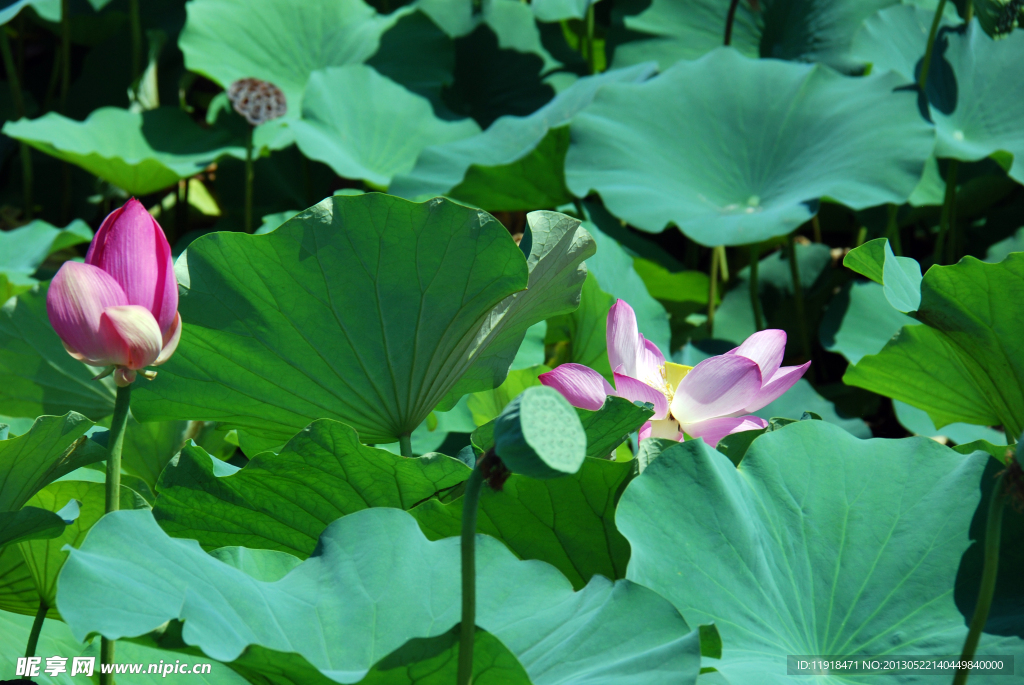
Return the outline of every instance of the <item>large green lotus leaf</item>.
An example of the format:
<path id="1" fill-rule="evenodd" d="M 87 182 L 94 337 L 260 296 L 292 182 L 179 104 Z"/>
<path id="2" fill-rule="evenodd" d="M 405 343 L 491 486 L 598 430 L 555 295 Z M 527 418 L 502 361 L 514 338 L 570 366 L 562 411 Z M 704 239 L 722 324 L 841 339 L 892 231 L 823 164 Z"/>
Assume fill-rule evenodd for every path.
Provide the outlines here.
<path id="1" fill-rule="evenodd" d="M 35 417 L 45 414 L 61 414 L 75 410 L 95 421 L 113 412 L 115 385 L 110 377 L 97 381 L 91 379 L 103 369 L 88 366 L 71 357 L 50 324 L 46 309 L 47 284 L 40 284 L 6 302 L 0 309 L 0 414 L 15 417 Z"/>
<path id="2" fill-rule="evenodd" d="M 0 548 L 0 612 L 12 612 L 31 616 L 36 614 L 39 604 L 39 595 L 31 572 L 26 565 L 18 544 L 9 544 Z"/>
<path id="3" fill-rule="evenodd" d="M 42 416 L 37 419 L 28 433 L 8 440 L 0 440 L 0 511 L 11 511 L 19 509 L 37 492 L 58 478 L 80 467 L 105 459 L 107 451 L 84 436 L 93 423 L 80 414 L 70 412 L 63 416 Z"/>
<path id="4" fill-rule="evenodd" d="M 302 109 L 302 96 L 310 75 L 318 69 L 364 62 L 378 50 L 381 36 L 404 12 L 383 16 L 361 0 L 307 0 L 298 4 L 287 0 L 264 0 L 255 5 L 245 0 L 198 0 L 187 5 L 187 20 L 179 40 L 187 68 L 209 78 L 224 87 L 241 78 L 256 78 L 272 82 L 285 93 L 290 117 L 297 118 Z"/>
<path id="5" fill-rule="evenodd" d="M 447 633 L 433 638 L 421 638 L 413 639 L 375 664 L 364 679 L 360 681 L 360 685 L 449 685 L 457 679 L 460 627 L 456 627 Z M 531 685 L 529 676 L 515 657 L 498 639 L 486 632 L 478 629 L 474 641 L 474 665 L 472 681 L 475 685 Z"/>
<path id="6" fill-rule="evenodd" d="M 49 255 L 60 250 L 76 245 L 90 242 L 93 235 L 92 231 L 86 223 L 76 219 L 64 229 L 60 229 L 42 220 L 35 220 L 24 226 L 0 233 L 0 302 L 29 289 L 38 282 L 32 276 Z"/>
<path id="7" fill-rule="evenodd" d="M 63 546 L 78 547 L 91 527 L 105 514 L 105 483 L 65 480 L 48 485 L 30 499 L 28 504 L 49 511 L 55 511 L 62 508 L 71 500 L 78 500 L 80 508 L 78 517 L 64 528 L 60 535 L 51 539 L 22 541 L 18 543 L 25 564 L 31 575 L 39 597 L 50 607 L 56 607 L 57 578 L 67 556 Z M 126 487 L 121 487 L 120 492 L 120 508 L 133 509 L 145 506 L 141 497 Z M 47 617 L 59 618 L 55 609 L 51 609 Z"/>
<path id="8" fill-rule="evenodd" d="M 426 98 L 440 110 L 442 106 L 441 91 L 452 84 L 455 57 L 453 40 L 423 10 L 405 13 L 381 38 L 379 50 L 366 62 L 382 75 L 404 86 L 411 91 Z"/>
<path id="9" fill-rule="evenodd" d="M 535 0 L 529 5 L 538 21 L 547 22 L 558 22 L 568 19 L 584 19 L 591 4 L 595 4 L 600 0 Z"/>
<path id="10" fill-rule="evenodd" d="M 577 197 L 597 190 L 611 213 L 641 229 L 657 233 L 673 223 L 696 241 L 709 246 L 754 243 L 787 233 L 814 216 L 819 198 L 826 196 L 857 209 L 889 202 L 903 203 L 917 185 L 934 142 L 934 130 L 919 114 L 913 92 L 893 92 L 904 81 L 895 73 L 854 79 L 843 76 L 826 67 L 745 58 L 733 49 L 721 48 L 693 62 L 681 62 L 644 84 L 612 84 L 598 92 L 592 105 L 576 116 L 571 125 L 573 139 L 566 160 L 566 181 Z"/>
<path id="11" fill-rule="evenodd" d="M 193 176 L 225 153 L 244 154 L 226 130 L 213 131 L 201 128 L 179 107 L 164 107 L 140 113 L 112 107 L 103 107 L 92 112 L 83 123 L 53 113 L 31 120 L 24 119 L 4 124 L 3 133 L 26 143 L 47 154 L 75 165 L 123 189 L 130 194 L 145 195 L 173 185 L 179 180 Z"/>
<path id="12" fill-rule="evenodd" d="M 265 453 L 255 457 L 239 470 L 212 457 L 199 447 L 186 447 L 162 474 L 153 515 L 168 534 L 197 540 L 206 549 L 235 546 L 282 551 L 304 558 L 313 553 L 318 537 L 333 520 L 369 507 L 411 508 L 426 500 L 451 492 L 468 478 L 471 470 L 457 460 L 437 454 L 411 459 L 360 444 L 355 431 L 343 424 L 326 419 L 315 421 L 293 438 L 279 454 Z"/>
<path id="13" fill-rule="evenodd" d="M 412 199 L 424 199 L 438 195 L 449 195 L 494 211 L 506 211 L 558 205 L 564 203 L 528 204 L 539 200 L 531 193 L 523 192 L 521 200 L 500 185 L 508 177 L 530 182 L 532 175 L 520 173 L 519 163 L 532 159 L 531 155 L 554 130 L 569 123 L 573 116 L 591 103 L 598 90 L 608 83 L 637 82 L 645 80 L 655 69 L 650 63 L 625 69 L 612 71 L 578 80 L 533 114 L 523 117 L 509 116 L 501 117 L 479 135 L 445 144 L 428 147 L 423 151 L 412 170 L 397 177 L 389 189 L 392 193 Z M 470 183 L 482 186 L 484 180 L 498 184 L 489 193 L 485 187 L 474 188 Z M 538 183 L 536 192 L 552 192 Z M 563 149 L 560 158 L 556 155 L 554 161 L 562 162 L 565 153 Z"/>
<path id="14" fill-rule="evenodd" d="M 968 546 L 968 528 L 979 499 L 978 482 L 989 456 L 981 452 L 964 457 L 928 439 L 860 440 L 822 421 L 801 421 L 755 439 L 739 467 L 701 441 L 688 441 L 662 452 L 628 487 L 619 504 L 616 522 L 633 549 L 627 576 L 666 597 L 692 621 L 715 622 L 722 636 L 723 654 L 713 665 L 730 683 L 788 683 L 787 655 L 958 654 L 968 629 L 952 598 L 960 557 Z M 990 650 L 984 641 L 980 654 L 1022 654 L 1022 641 L 1011 639 Z M 893 684 L 907 682 L 903 675 L 863 677 L 863 682 Z M 846 676 L 818 677 L 821 683 L 847 683 Z M 973 675 L 981 682 L 1000 682 L 1000 677 Z"/>
<path id="15" fill-rule="evenodd" d="M 183 622 L 181 639 L 213 658 L 243 667 L 260 657 L 265 665 L 269 652 L 295 653 L 335 682 L 358 683 L 378 659 L 413 639 L 443 635 L 458 622 L 460 609 L 459 539 L 429 542 L 409 513 L 387 508 L 365 509 L 337 520 L 321 536 L 316 553 L 276 582 L 261 581 L 204 553 L 196 542 L 169 538 L 146 511 L 122 511 L 105 516 L 93 529 L 79 550 L 72 550 L 59 579 L 58 608 L 77 638 L 96 631 L 111 638 L 142 635 L 175 618 Z M 694 682 L 699 668 L 699 641 L 675 608 L 649 589 L 624 581 L 613 582 L 597 576 L 579 593 L 556 569 L 543 563 L 518 561 L 498 540 L 479 535 L 476 552 L 478 585 L 488 589 L 477 600 L 477 625 L 495 636 L 517 657 L 535 684 L 600 682 L 615 685 L 632 683 L 637 672 L 650 674 L 646 681 L 655 685 Z M 134 612 L 110 612 L 109 605 L 131 601 Z M 628 637 L 609 641 L 608 634 Z"/>
<path id="16" fill-rule="evenodd" d="M 606 330 L 608 312 L 615 303 L 616 298 L 602 290 L 593 272 L 589 271 L 582 290 L 580 305 L 574 312 L 549 320 L 545 342 L 555 346 L 555 359 L 557 363 L 578 363 L 589 367 L 601 373 L 610 383 L 614 378 L 607 353 Z"/>
<path id="17" fill-rule="evenodd" d="M 1024 36 L 1015 31 L 997 40 L 986 35 L 976 19 L 967 27 L 943 20 L 930 67 L 927 89 L 930 113 L 935 124 L 937 136 L 935 151 L 936 157 L 975 161 L 997 152 L 1009 152 L 1014 158 L 1009 175 L 1019 182 L 1024 182 L 1024 135 L 1018 123 L 1024 113 L 1024 104 L 1006 84 L 1017 82 L 1019 71 L 1018 66 L 1024 55 Z M 854 50 L 861 57 L 875 63 L 875 69 L 891 69 L 909 81 L 917 78 L 927 34 L 935 12 L 920 7 L 898 6 L 880 12 L 865 23 L 854 44 Z"/>
<path id="18" fill-rule="evenodd" d="M 985 425 L 1002 425 L 1010 436 L 1019 434 L 1024 425 L 1024 369 L 1018 349 L 1022 333 L 1020 303 L 1024 297 L 1024 253 L 1012 253 L 1001 263 L 989 264 L 968 256 L 955 265 L 928 269 L 921 286 L 921 304 L 915 316 L 927 326 L 906 327 L 877 354 L 865 357 L 847 370 L 844 381 L 905 402 L 926 411 L 937 428 L 957 422 Z"/>
<path id="19" fill-rule="evenodd" d="M 218 420 L 280 445 L 315 418 L 336 418 L 354 427 L 365 443 L 389 443 L 414 430 L 444 398 L 449 409 L 464 394 L 500 385 L 528 328 L 535 322 L 576 307 L 592 240 L 576 221 L 555 213 L 532 213 L 533 247 L 528 261 L 502 226 L 489 215 L 441 199 L 421 204 L 374 193 L 328 198 L 266 235 L 215 233 L 196 240 L 177 263 L 184 293 L 179 307 L 185 324 L 179 349 L 153 382 L 137 389 L 132 408 L 140 420 L 204 418 Z"/>
<path id="20" fill-rule="evenodd" d="M 479 504 L 478 530 L 502 540 L 519 558 L 542 560 L 555 566 L 580 590 L 596 575 L 617 580 L 624 577 L 630 553 L 628 544 L 614 525 L 615 508 L 619 495 L 632 476 L 634 468 L 632 463 L 589 458 L 578 473 L 563 478 L 540 480 L 512 474 L 500 492 L 485 487 Z M 429 539 L 438 539 L 459 535 L 463 505 L 461 498 L 449 504 L 434 499 L 410 510 Z"/>
<path id="21" fill-rule="evenodd" d="M 745 55 L 808 62 L 822 62 L 844 71 L 859 69 L 861 64 L 849 55 L 851 42 L 861 23 L 879 9 L 895 4 L 900 0 L 761 0 L 759 12 L 754 12 L 749 2 L 738 3 L 733 29 L 731 44 Z M 617 46 L 613 66 L 656 58 L 663 70 L 680 60 L 694 60 L 723 44 L 728 5 L 709 0 L 681 3 L 670 0 L 654 0 L 644 12 L 625 18 L 625 26 L 632 31 L 652 36 Z"/>
<path id="22" fill-rule="evenodd" d="M 926 411 L 897 400 L 893 400 L 893 407 L 896 417 L 900 424 L 913 434 L 932 438 L 942 436 L 960 445 L 982 440 L 997 445 L 1004 445 L 1007 441 L 1006 435 L 1001 431 L 985 426 L 974 425 L 963 423 L 955 423 L 949 424 L 940 429 L 936 428 L 933 422 Z"/>
<path id="23" fill-rule="evenodd" d="M 998 263 L 1014 252 L 1024 252 L 1024 227 L 1016 231 L 1013 235 L 990 246 L 987 251 L 984 261 L 994 263 Z"/>
<path id="24" fill-rule="evenodd" d="M 478 133 L 480 129 L 472 119 L 445 121 L 434 116 L 430 103 L 426 98 L 411 92 L 365 65 L 350 65 L 319 70 L 310 75 L 303 100 L 302 119 L 291 124 L 298 146 L 306 156 L 328 164 L 340 177 L 362 179 L 378 186 L 389 186 L 394 175 L 411 170 L 420 152 L 428 146 L 463 139 Z"/>

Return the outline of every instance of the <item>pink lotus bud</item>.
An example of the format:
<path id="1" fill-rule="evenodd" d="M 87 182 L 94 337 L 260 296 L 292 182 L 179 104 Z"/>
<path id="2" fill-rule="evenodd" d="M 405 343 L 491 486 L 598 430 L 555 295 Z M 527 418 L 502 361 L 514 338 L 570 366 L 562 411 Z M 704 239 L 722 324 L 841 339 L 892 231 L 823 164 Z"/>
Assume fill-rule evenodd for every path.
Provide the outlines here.
<path id="1" fill-rule="evenodd" d="M 118 385 L 129 385 L 135 378 L 135 371 L 165 362 L 173 353 L 180 339 L 181 323 L 177 308 L 178 295 L 169 245 L 160 226 L 134 198 L 104 220 L 89 249 L 85 264 L 67 261 L 52 280 L 47 299 L 48 315 L 70 355 L 91 365 L 118 367 L 114 377 Z"/>

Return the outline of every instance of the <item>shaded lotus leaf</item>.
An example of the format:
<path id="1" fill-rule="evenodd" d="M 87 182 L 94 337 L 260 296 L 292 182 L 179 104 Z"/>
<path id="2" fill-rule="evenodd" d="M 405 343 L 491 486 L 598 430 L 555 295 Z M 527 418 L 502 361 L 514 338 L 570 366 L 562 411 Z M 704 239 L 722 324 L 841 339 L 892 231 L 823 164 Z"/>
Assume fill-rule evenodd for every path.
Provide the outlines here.
<path id="1" fill-rule="evenodd" d="M 0 612 L 11 612 L 30 616 L 34 616 L 39 607 L 39 595 L 31 572 L 26 564 L 17 544 L 9 544 L 0 549 Z"/>
<path id="2" fill-rule="evenodd" d="M 78 166 L 134 195 L 144 195 L 163 189 L 200 172 L 210 163 L 226 153 L 245 154 L 226 130 L 211 131 L 200 127 L 179 107 L 164 107 L 140 113 L 112 107 L 104 107 L 93 111 L 85 121 L 79 122 L 52 112 L 33 120 L 24 119 L 4 124 L 3 133 L 24 142 L 44 153 Z"/>
<path id="3" fill-rule="evenodd" d="M 315 421 L 288 442 L 279 454 L 264 453 L 253 458 L 240 470 L 211 457 L 200 447 L 186 447 L 161 475 L 153 516 L 169 535 L 197 540 L 206 550 L 234 546 L 280 551 L 303 558 L 312 554 L 319 536 L 333 520 L 369 507 L 387 507 L 408 509 L 434 497 L 451 496 L 471 471 L 459 461 L 436 453 L 417 458 L 404 458 L 382 449 L 364 446 L 350 427 L 327 419 Z"/>
<path id="4" fill-rule="evenodd" d="M 255 5 L 245 0 L 200 0 L 187 5 L 187 19 L 179 40 L 187 68 L 212 80 L 225 88 L 238 79 L 255 78 L 271 82 L 283 91 L 287 100 L 288 116 L 296 119 L 302 110 L 303 91 L 310 76 L 317 69 L 365 62 L 379 49 L 381 35 L 405 12 L 382 16 L 362 0 L 309 0 L 298 4 L 285 0 L 266 0 Z"/>
<path id="5" fill-rule="evenodd" d="M 105 514 L 105 483 L 67 480 L 50 484 L 34 495 L 28 504 L 49 511 L 59 510 L 72 500 L 79 502 L 79 515 L 75 520 L 63 527 L 60 534 L 50 539 L 39 539 L 19 542 L 18 547 L 32 578 L 39 597 L 50 607 L 56 607 L 57 577 L 67 557 L 64 545 L 79 546 L 92 526 Z M 146 508 L 145 500 L 128 488 L 122 486 L 120 490 L 120 509 Z M 48 613 L 48 618 L 60 618 L 55 608 Z"/>
<path id="6" fill-rule="evenodd" d="M 555 566 L 580 590 L 596 575 L 612 579 L 624 578 L 629 556 L 629 546 L 614 525 L 615 508 L 619 494 L 633 475 L 634 465 L 630 462 L 615 462 L 592 458 L 586 460 L 578 473 L 563 478 L 540 480 L 518 475 L 511 475 L 500 492 L 484 487 L 479 504 L 478 530 L 499 539 L 520 558 L 542 560 Z M 439 539 L 459 535 L 464 501 L 460 498 L 449 503 L 432 499 L 410 511 L 428 538 Z"/>
<path id="7" fill-rule="evenodd" d="M 37 492 L 58 478 L 80 467 L 105 459 L 107 451 L 84 436 L 93 423 L 80 414 L 70 412 L 63 416 L 42 416 L 37 419 L 27 434 L 0 441 L 0 512 L 8 512 L 20 509 Z"/>
<path id="8" fill-rule="evenodd" d="M 428 542 L 409 513 L 380 507 L 357 512 L 337 520 L 322 534 L 316 553 L 276 582 L 261 581 L 204 553 L 195 542 L 168 538 L 147 511 L 123 511 L 104 516 L 78 550 L 72 550 L 58 581 L 58 608 L 77 638 L 94 631 L 111 638 L 142 635 L 175 618 L 182 621 L 181 641 L 237 668 L 255 667 L 264 677 L 274 674 L 274 652 L 295 660 L 295 655 L 335 682 L 358 683 L 381 657 L 403 646 L 409 639 L 441 636 L 456 624 L 460 614 L 459 539 Z M 489 589 L 477 601 L 477 625 L 499 639 L 520 662 L 534 684 L 602 682 L 614 685 L 632 683 L 636 672 L 644 672 L 653 685 L 693 683 L 699 670 L 699 637 L 668 602 L 643 586 L 597 577 L 578 593 L 556 569 L 543 563 L 519 561 L 494 538 L 479 535 L 476 552 L 478 584 Z M 136 612 L 111 612 L 104 608 L 128 592 Z M 609 642 L 606 631 L 631 638 Z"/>
<path id="9" fill-rule="evenodd" d="M 1013 162 L 1008 171 L 1011 178 L 1024 183 L 1024 135 L 1018 123 L 1024 115 L 1024 105 L 1012 85 L 1019 81 L 1019 64 L 1024 55 L 1024 34 L 1014 31 L 998 39 L 988 37 L 975 18 L 968 27 L 945 21 L 937 36 L 926 88 L 931 116 L 937 133 L 935 156 L 975 162 L 1000 151 L 1013 155 Z M 876 62 L 876 68 L 892 69 L 908 80 L 916 79 L 923 55 L 921 33 L 926 37 L 935 12 L 920 7 L 898 6 L 884 10 L 867 21 L 854 46 L 858 55 Z"/>
<path id="10" fill-rule="evenodd" d="M 627 577 L 658 591 L 694 622 L 716 623 L 723 643 L 722 658 L 712 664 L 728 682 L 789 683 L 787 655 L 827 653 L 852 657 L 880 654 L 921 655 L 958 654 L 968 629 L 953 599 L 953 586 L 962 554 L 969 547 L 968 530 L 979 499 L 978 484 L 989 455 L 977 452 L 965 457 L 926 438 L 862 441 L 822 421 L 800 421 L 755 438 L 739 467 L 698 439 L 666 449 L 625 489 L 615 520 L 633 549 Z M 978 654 L 1023 654 L 1024 641 L 985 635 Z M 879 685 L 905 682 L 904 675 L 872 675 L 865 680 Z M 998 683 L 1003 677 L 973 673 L 980 682 Z M 840 683 L 847 678 L 834 674 L 821 682 Z"/>
<path id="11" fill-rule="evenodd" d="M 457 679 L 460 626 L 434 638 L 417 638 L 410 641 L 377 663 L 359 684 L 364 685 L 447 685 Z M 474 664 L 472 682 L 476 685 L 530 685 L 529 676 L 515 657 L 498 639 L 486 632 L 478 629 L 474 639 Z"/>
<path id="12" fill-rule="evenodd" d="M 552 195 L 551 183 L 536 178 L 539 171 L 557 177 L 554 188 L 563 187 L 562 168 L 568 136 L 559 128 L 569 123 L 574 115 L 591 103 L 598 90 L 605 84 L 642 81 L 654 72 L 653 64 L 647 64 L 579 79 L 534 113 L 524 117 L 509 116 L 501 117 L 479 135 L 425 148 L 411 171 L 397 177 L 390 189 L 392 193 L 412 199 L 424 199 L 438 195 L 446 195 L 469 202 L 491 211 L 508 211 L 560 205 L 572 198 Z M 511 190 L 503 186 L 512 179 L 528 184 L 530 188 Z"/>
<path id="13" fill-rule="evenodd" d="M 603 291 L 592 271 L 589 271 L 582 290 L 580 305 L 575 311 L 549 320 L 545 343 L 554 346 L 554 365 L 565 363 L 575 363 L 590 367 L 603 375 L 610 383 L 614 380 L 607 352 L 606 330 L 608 313 L 617 299 Z"/>
<path id="14" fill-rule="evenodd" d="M 568 19 L 583 19 L 586 15 L 589 7 L 599 0 L 535 0 L 530 6 L 537 20 L 544 22 L 557 22 Z"/>
<path id="15" fill-rule="evenodd" d="M 850 79 L 824 67 L 745 58 L 733 49 L 721 48 L 693 62 L 681 62 L 646 83 L 609 85 L 597 94 L 593 104 L 576 116 L 571 125 L 572 143 L 566 158 L 566 184 L 579 197 L 596 190 L 612 214 L 645 231 L 659 232 L 672 223 L 700 244 L 711 246 L 754 243 L 787 233 L 814 216 L 822 195 L 857 209 L 889 202 L 903 203 L 918 183 L 935 140 L 932 128 L 920 115 L 912 92 L 894 92 L 904 81 L 896 74 Z"/>
<path id="16" fill-rule="evenodd" d="M 750 2 L 740 2 L 736 8 L 731 44 L 745 55 L 805 62 L 822 62 L 842 71 L 855 71 L 863 64 L 849 54 L 852 40 L 863 21 L 882 8 L 897 4 L 899 0 L 761 0 L 758 11 L 754 11 Z M 642 13 L 624 18 L 626 29 L 640 34 L 636 40 L 617 46 L 613 66 L 654 58 L 664 70 L 679 60 L 695 60 L 723 44 L 728 5 L 710 0 L 699 0 L 683 4 L 669 0 L 654 0 Z"/>
<path id="17" fill-rule="evenodd" d="M 1002 425 L 1009 435 L 1018 435 L 1024 426 L 1024 370 L 1017 347 L 1023 333 L 1020 305 L 1024 296 L 1024 253 L 1012 253 L 1002 262 L 992 265 L 968 256 L 953 266 L 933 266 L 925 275 L 921 285 L 921 304 L 915 316 L 926 326 L 907 326 L 877 354 L 864 357 L 845 372 L 844 381 L 902 401 L 926 411 L 938 429 L 950 423 L 962 422 L 987 426 Z"/>
<path id="18" fill-rule="evenodd" d="M 303 100 L 302 119 L 291 124 L 297 144 L 306 156 L 326 163 L 341 177 L 364 180 L 378 186 L 388 186 L 393 176 L 411 169 L 421 151 L 428 146 L 466 138 L 479 132 L 479 127 L 470 119 L 449 122 L 436 118 L 428 100 L 409 91 L 365 65 L 350 65 L 315 71 L 310 77 Z"/>
<path id="19" fill-rule="evenodd" d="M 46 309 L 46 296 L 48 284 L 43 283 L 10 299 L 0 307 L 0 414 L 15 417 L 35 417 L 45 414 L 56 415 L 76 410 L 94 421 L 113 413 L 115 387 L 112 378 L 92 380 L 102 369 L 85 365 L 70 356 L 50 324 Z"/>
<path id="20" fill-rule="evenodd" d="M 579 264 L 594 249 L 590 236 L 572 219 L 552 212 L 531 213 L 532 251 L 526 259 L 504 227 L 487 214 L 442 199 L 420 204 L 374 193 L 328 198 L 266 235 L 214 233 L 195 240 L 177 263 L 178 278 L 184 292 L 179 309 L 185 323 L 180 346 L 153 382 L 136 390 L 132 411 L 142 420 L 209 418 L 280 445 L 316 418 L 335 418 L 353 427 L 364 443 L 388 443 L 412 432 L 434 409 L 449 410 L 462 395 L 501 384 L 530 325 L 576 307 L 586 268 Z"/>
<path id="21" fill-rule="evenodd" d="M 61 18 L 61 4 L 60 0 L 14 0 L 0 11 L 0 25 L 6 24 L 17 16 L 22 9 L 26 7 L 32 7 L 39 16 L 46 21 L 53 22 L 59 22 Z"/>

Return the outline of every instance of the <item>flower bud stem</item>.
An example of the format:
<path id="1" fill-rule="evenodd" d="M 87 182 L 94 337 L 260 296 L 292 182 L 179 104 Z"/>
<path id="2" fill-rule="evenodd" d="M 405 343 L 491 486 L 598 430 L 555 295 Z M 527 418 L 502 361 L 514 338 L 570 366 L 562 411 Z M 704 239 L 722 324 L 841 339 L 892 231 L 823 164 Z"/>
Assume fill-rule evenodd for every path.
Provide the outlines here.
<path id="1" fill-rule="evenodd" d="M 114 411 L 108 441 L 108 457 L 106 463 L 105 491 L 106 495 L 106 514 L 119 510 L 121 458 L 125 431 L 129 409 L 132 384 L 126 386 L 117 388 Z M 114 655 L 115 641 L 103 637 L 101 641 L 101 664 L 114 664 Z M 101 685 L 113 685 L 113 673 L 100 673 Z"/>
<path id="2" fill-rule="evenodd" d="M 245 186 L 244 229 L 246 233 L 252 233 L 253 229 L 252 222 L 253 186 L 254 179 L 253 156 L 253 145 L 254 127 L 250 127 L 248 132 L 246 148 L 245 179 Z"/>
<path id="3" fill-rule="evenodd" d="M 472 679 L 474 640 L 476 628 L 475 617 L 476 580 L 475 573 L 475 543 L 477 516 L 479 499 L 484 479 L 483 470 L 484 462 L 490 458 L 489 453 L 479 458 L 467 482 L 463 499 L 461 542 L 462 610 L 461 619 L 457 685 L 469 685 Z"/>
<path id="4" fill-rule="evenodd" d="M 999 476 L 993 488 L 989 505 L 986 529 L 983 567 L 977 602 L 960 660 L 969 661 L 973 659 L 982 633 L 988 618 L 996 585 L 1004 504 L 1007 499 L 1004 492 L 1004 476 Z M 970 673 L 970 669 L 958 669 L 954 674 L 953 685 L 965 685 Z"/>
<path id="5" fill-rule="evenodd" d="M 749 283 L 751 303 L 755 321 L 755 326 L 757 331 L 761 331 L 765 329 L 765 325 L 760 301 L 758 276 L 760 253 L 760 244 L 755 244 L 750 247 L 750 262 Z"/>

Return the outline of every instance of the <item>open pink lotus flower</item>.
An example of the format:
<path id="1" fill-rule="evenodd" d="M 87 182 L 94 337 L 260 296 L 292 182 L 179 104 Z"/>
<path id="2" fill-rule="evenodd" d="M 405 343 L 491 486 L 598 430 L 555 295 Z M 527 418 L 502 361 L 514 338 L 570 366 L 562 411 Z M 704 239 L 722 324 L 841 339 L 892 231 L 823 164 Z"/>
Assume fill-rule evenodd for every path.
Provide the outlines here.
<path id="1" fill-rule="evenodd" d="M 68 352 L 77 359 L 94 366 L 107 366 L 120 387 L 134 382 L 138 370 L 166 362 L 177 348 L 182 326 L 177 310 L 178 294 L 169 244 L 160 226 L 134 197 L 105 219 L 91 244 L 84 263 L 65 262 L 51 282 L 47 297 L 47 309 L 50 321 Z"/>
<path id="2" fill-rule="evenodd" d="M 634 312 L 627 303 L 619 299 L 609 312 L 606 332 L 609 360 L 614 372 L 614 388 L 598 372 L 579 364 L 563 364 L 540 376 L 541 383 L 560 391 L 573 406 L 593 410 L 600 409 L 608 395 L 654 404 L 655 414 L 641 429 L 640 438 L 661 437 L 682 441 L 684 432 L 691 437 L 700 437 L 713 446 L 730 433 L 765 428 L 765 420 L 749 414 L 776 400 L 802 377 L 811 362 L 791 367 L 781 367 L 787 338 L 785 331 L 770 329 L 753 334 L 738 347 L 724 354 L 709 358 L 692 367 L 667 362 L 656 346 L 639 334 Z"/>

